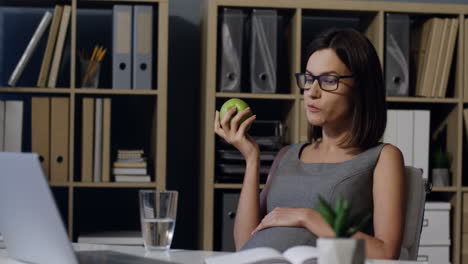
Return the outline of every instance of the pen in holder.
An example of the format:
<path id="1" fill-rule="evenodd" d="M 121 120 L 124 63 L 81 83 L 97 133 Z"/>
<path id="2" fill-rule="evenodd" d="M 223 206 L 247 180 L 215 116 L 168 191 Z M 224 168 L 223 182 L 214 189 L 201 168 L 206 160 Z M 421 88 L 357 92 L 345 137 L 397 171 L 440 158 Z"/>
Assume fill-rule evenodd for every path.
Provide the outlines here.
<path id="1" fill-rule="evenodd" d="M 107 50 L 100 47 L 96 46 L 93 51 L 91 58 L 89 58 L 85 55 L 80 52 L 79 53 L 81 69 L 81 88 L 98 88 L 100 70 L 101 66 L 101 62 Z"/>

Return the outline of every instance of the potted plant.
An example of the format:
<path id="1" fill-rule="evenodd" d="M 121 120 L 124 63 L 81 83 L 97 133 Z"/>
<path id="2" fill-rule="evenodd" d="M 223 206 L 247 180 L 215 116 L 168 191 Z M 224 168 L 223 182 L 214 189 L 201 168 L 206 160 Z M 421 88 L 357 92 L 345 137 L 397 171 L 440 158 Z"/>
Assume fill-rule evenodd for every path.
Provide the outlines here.
<path id="1" fill-rule="evenodd" d="M 322 216 L 332 228 L 335 233 L 335 238 L 319 238 L 317 242 L 317 246 L 319 253 L 318 263 L 335 264 L 365 264 L 365 245 L 363 240 L 350 237 L 364 227 L 370 219 L 372 215 L 363 213 L 352 216 L 350 215 L 351 203 L 349 200 L 343 200 L 340 195 L 336 198 L 334 208 L 326 201 L 321 197 L 319 195 L 319 211 Z"/>
<path id="2" fill-rule="evenodd" d="M 449 165 L 449 160 L 448 153 L 440 149 L 435 152 L 434 151 L 433 159 L 432 180 L 433 186 L 449 186 L 450 184 L 449 180 L 450 176 Z"/>

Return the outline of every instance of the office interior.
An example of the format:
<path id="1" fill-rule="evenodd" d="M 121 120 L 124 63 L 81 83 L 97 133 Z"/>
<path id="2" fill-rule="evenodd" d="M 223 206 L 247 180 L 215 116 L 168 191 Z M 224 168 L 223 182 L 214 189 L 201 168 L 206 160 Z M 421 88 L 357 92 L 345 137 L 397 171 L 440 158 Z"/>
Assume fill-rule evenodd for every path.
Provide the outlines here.
<path id="1" fill-rule="evenodd" d="M 201 178 L 200 169 L 203 158 L 200 154 L 201 123 L 202 113 L 201 99 L 202 93 L 201 80 L 202 76 L 201 63 L 202 36 L 201 32 L 202 6 L 204 0 L 170 0 L 168 5 L 169 15 L 167 40 L 168 44 L 167 79 L 167 116 L 166 185 L 167 189 L 179 191 L 179 197 L 177 221 L 172 247 L 186 249 L 201 249 L 202 247 L 199 229 L 201 225 L 201 191 L 199 187 Z M 468 4 L 468 0 L 416 0 L 400 2 L 455 4 Z M 451 199 L 450 194 L 442 193 L 431 194 L 431 199 L 447 201 Z M 128 190 L 116 188 L 111 191 L 116 197 L 120 191 L 127 197 L 135 190 Z M 4 95 L 0 90 L 0 99 L 16 99 L 16 95 Z M 99 190 L 91 188 L 83 192 L 96 196 Z M 138 214 L 136 205 L 133 209 L 124 205 L 122 209 Z M 63 190 L 57 189 L 54 194 L 62 197 L 67 195 Z M 15 0 L 0 1 L 0 3 L 11 3 Z M 464 245 L 462 251 L 468 250 L 468 246 Z M 125 205 L 125 200 L 121 200 L 117 202 Z M 88 224 L 92 225 L 91 220 L 87 220 Z M 95 231 L 100 231 L 98 226 Z M 385 0 L 373 0 L 380 2 Z"/>

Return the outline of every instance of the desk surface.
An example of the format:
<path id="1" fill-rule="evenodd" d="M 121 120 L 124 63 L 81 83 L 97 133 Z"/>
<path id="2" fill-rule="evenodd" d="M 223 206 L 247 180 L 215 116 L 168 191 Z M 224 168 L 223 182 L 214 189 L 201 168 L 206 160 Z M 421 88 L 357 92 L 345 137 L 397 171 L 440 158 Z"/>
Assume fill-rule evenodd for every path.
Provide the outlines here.
<path id="1" fill-rule="evenodd" d="M 171 261 L 181 263 L 204 264 L 204 260 L 206 257 L 225 254 L 225 252 L 202 251 L 196 250 L 187 250 L 173 249 L 167 252 L 146 252 L 143 247 L 135 246 L 111 246 L 103 245 L 81 244 L 73 244 L 76 251 L 89 250 L 111 250 L 123 253 L 155 259 Z M 367 260 L 365 264 L 427 264 L 426 262 L 406 261 L 371 260 Z M 4 249 L 0 249 L 0 264 L 25 264 L 22 262 L 16 261 L 8 258 L 7 251 Z"/>

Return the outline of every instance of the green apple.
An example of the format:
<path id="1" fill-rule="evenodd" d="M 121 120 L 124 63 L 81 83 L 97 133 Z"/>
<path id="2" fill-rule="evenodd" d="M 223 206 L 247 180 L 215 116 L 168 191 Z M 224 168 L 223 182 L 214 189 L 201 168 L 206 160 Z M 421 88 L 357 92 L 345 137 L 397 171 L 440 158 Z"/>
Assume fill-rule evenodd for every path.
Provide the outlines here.
<path id="1" fill-rule="evenodd" d="M 225 115 L 228 111 L 234 107 L 236 107 L 236 112 L 234 116 L 238 113 L 249 107 L 249 106 L 244 100 L 236 98 L 232 98 L 232 99 L 227 100 L 222 106 L 220 110 L 220 120 L 223 120 Z M 252 116 L 251 110 L 248 114 L 243 117 L 240 121 L 240 123 L 244 122 L 247 119 Z M 247 129 L 251 128 L 249 126 Z"/>

